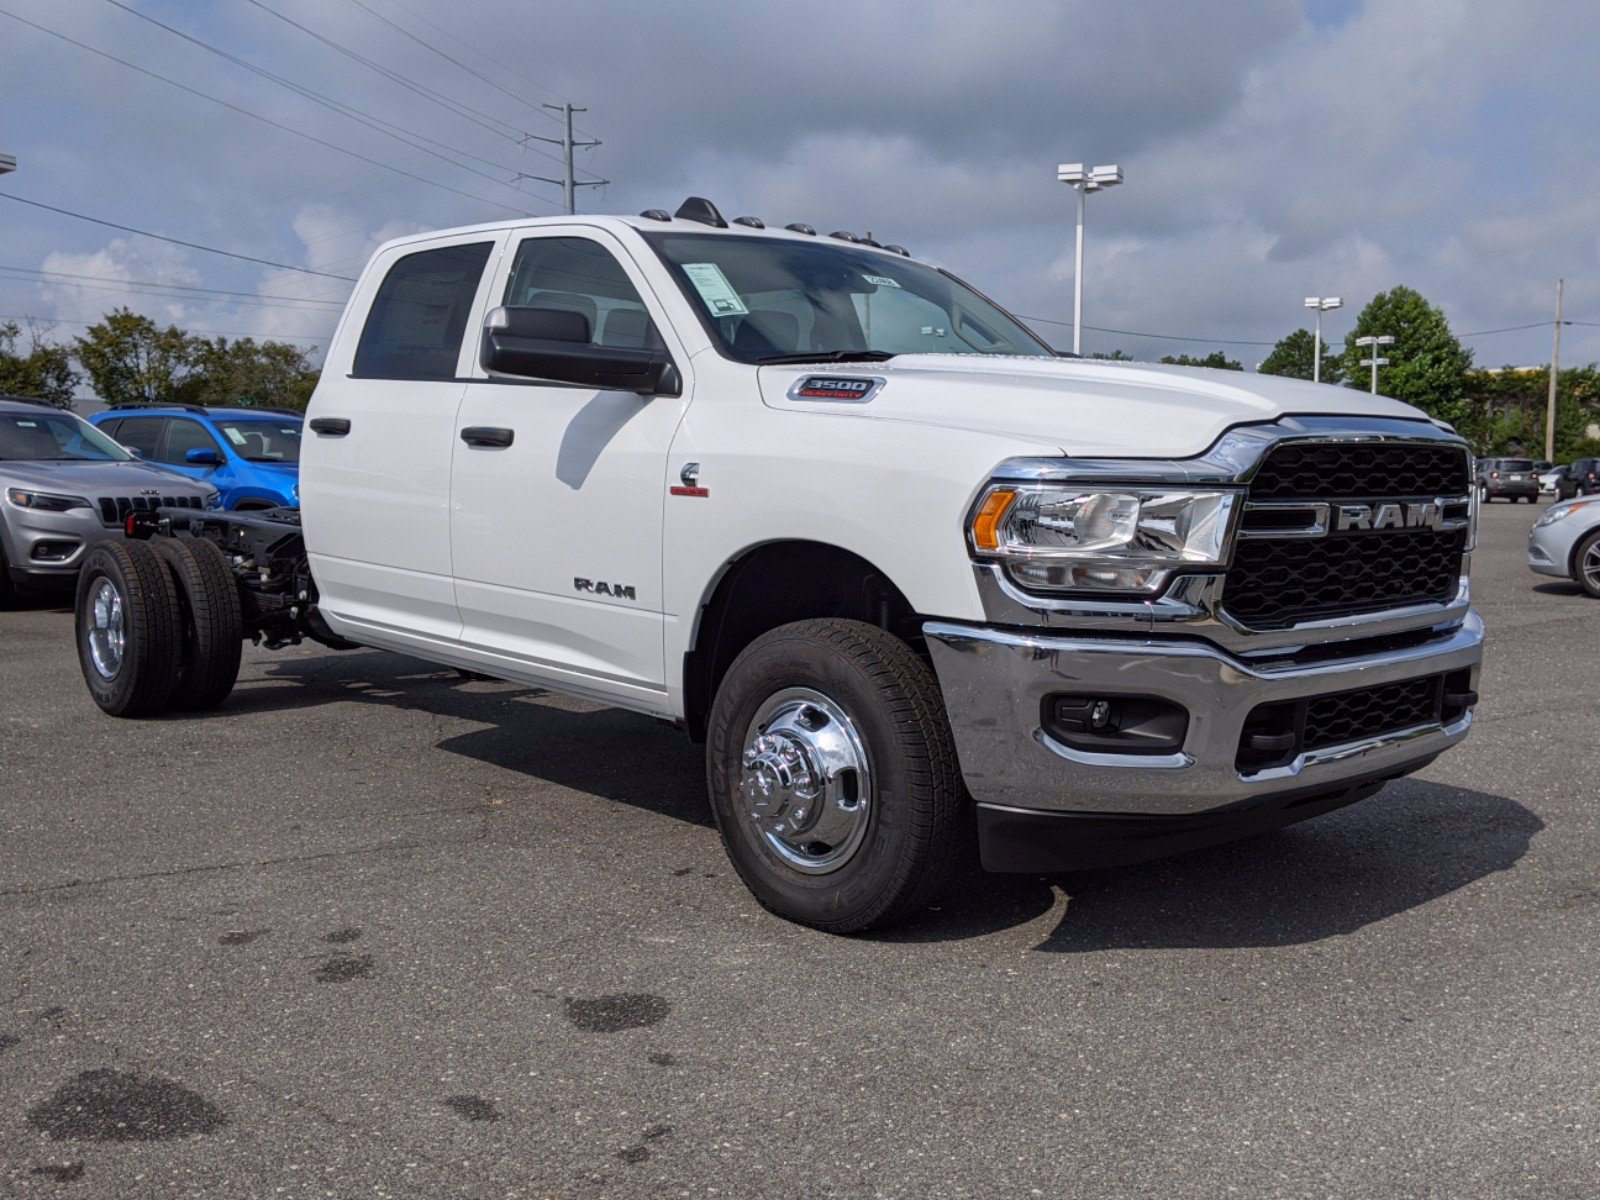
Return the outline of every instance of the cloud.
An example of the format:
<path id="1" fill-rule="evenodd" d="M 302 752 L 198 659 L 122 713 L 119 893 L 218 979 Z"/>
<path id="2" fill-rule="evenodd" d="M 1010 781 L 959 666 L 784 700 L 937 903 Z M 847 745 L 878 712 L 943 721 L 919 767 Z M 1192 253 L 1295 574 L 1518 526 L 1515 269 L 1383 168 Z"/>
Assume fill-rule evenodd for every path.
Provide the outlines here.
<path id="1" fill-rule="evenodd" d="M 13 0 L 22 15 L 296 131 L 287 132 L 9 22 L 0 36 L 0 65 L 18 116 L 7 135 L 23 166 L 1 189 L 174 236 L 337 274 L 354 274 L 374 246 L 391 234 L 556 209 L 559 190 L 521 175 L 551 175 L 555 119 L 542 105 L 566 96 L 587 107 L 577 125 L 605 144 L 580 156 L 580 169 L 612 185 L 579 193 L 585 207 L 627 213 L 707 194 L 728 212 L 873 233 L 950 267 L 1019 313 L 1070 318 L 1072 202 L 1053 174 L 1059 160 L 1119 161 L 1127 184 L 1088 203 L 1087 323 L 1209 339 L 1272 340 L 1302 323 L 1305 294 L 1343 294 L 1349 307 L 1324 325 L 1337 338 L 1371 294 L 1404 282 L 1441 304 L 1460 330 L 1488 329 L 1546 318 L 1556 276 L 1567 276 L 1569 315 L 1600 319 L 1600 177 L 1582 132 L 1600 120 L 1600 95 L 1589 52 L 1600 33 L 1600 9 L 1550 0 L 1236 0 L 1215 4 L 920 0 L 790 5 L 628 0 L 466 0 L 450 5 L 371 0 L 371 7 L 417 36 L 408 39 L 354 5 L 272 0 L 324 42 L 250 5 L 206 6 L 175 0 L 144 10 L 328 97 L 332 109 L 259 78 L 112 7 Z M 120 237 L 52 215 L 3 206 L 8 265 L 74 264 L 121 279 L 174 277 L 272 300 L 263 304 L 141 298 L 133 305 L 205 328 L 325 337 L 335 321 L 326 306 L 284 302 L 343 295 L 337 282 Z M 97 313 L 117 295 L 0 279 L 0 312 Z M 1539 361 L 1548 354 L 1548 329 L 1477 340 L 1480 361 Z M 1213 346 L 1093 333 L 1087 346 L 1151 355 Z M 1574 326 L 1563 357 L 1600 357 L 1600 339 Z M 369 58 L 405 81 L 389 80 L 343 51 Z"/>

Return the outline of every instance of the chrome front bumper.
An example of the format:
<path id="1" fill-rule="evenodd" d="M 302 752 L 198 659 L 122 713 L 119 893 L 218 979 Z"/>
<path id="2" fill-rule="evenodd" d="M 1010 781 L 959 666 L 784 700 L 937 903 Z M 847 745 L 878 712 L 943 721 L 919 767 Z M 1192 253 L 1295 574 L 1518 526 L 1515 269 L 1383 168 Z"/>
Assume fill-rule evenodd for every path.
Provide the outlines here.
<path id="1" fill-rule="evenodd" d="M 1362 652 L 1331 659 L 1289 653 L 1274 661 L 1250 662 L 1204 641 L 1174 639 L 1064 636 L 934 621 L 923 627 L 948 708 L 964 779 L 978 804 L 1053 813 L 1083 813 L 1185 816 L 1295 793 L 1332 792 L 1415 770 L 1467 735 L 1471 712 L 1448 725 L 1436 722 L 1302 753 L 1292 763 L 1243 776 L 1235 766 L 1246 718 L 1259 705 L 1349 691 L 1470 668 L 1475 689 L 1484 629 L 1476 613 L 1467 612 L 1459 623 L 1424 635 L 1404 648 Z M 1042 727 L 1044 697 L 1061 692 L 1158 697 L 1184 705 L 1190 717 L 1181 750 L 1162 756 L 1082 752 L 1053 739 Z"/>

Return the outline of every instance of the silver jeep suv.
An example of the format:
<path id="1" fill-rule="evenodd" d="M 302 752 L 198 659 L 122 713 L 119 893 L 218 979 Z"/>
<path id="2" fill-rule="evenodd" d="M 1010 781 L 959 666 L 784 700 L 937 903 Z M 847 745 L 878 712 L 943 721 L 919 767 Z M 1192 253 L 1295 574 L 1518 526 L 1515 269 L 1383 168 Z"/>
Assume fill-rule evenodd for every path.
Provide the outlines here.
<path id="1" fill-rule="evenodd" d="M 127 514 L 167 505 L 203 509 L 216 506 L 218 493 L 212 486 L 143 462 L 82 419 L 42 401 L 0 395 L 0 606 L 13 599 L 18 590 L 32 590 L 73 583 L 88 549 L 104 539 L 122 536 Z"/>

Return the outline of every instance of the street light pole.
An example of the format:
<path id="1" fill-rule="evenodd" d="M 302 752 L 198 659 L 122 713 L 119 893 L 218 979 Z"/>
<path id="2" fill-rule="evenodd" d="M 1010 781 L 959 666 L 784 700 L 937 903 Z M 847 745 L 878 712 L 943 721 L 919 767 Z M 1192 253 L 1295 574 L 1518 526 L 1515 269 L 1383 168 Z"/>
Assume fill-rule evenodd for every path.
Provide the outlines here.
<path id="1" fill-rule="evenodd" d="M 1083 163 L 1058 165 L 1058 181 L 1069 184 L 1077 192 L 1077 216 L 1075 246 L 1074 319 L 1073 353 L 1080 356 L 1082 352 L 1082 294 L 1084 263 L 1084 229 L 1087 193 L 1118 185 L 1124 181 L 1120 166 L 1104 165 L 1086 169 Z"/>
<path id="2" fill-rule="evenodd" d="M 1371 367 L 1371 381 L 1370 390 L 1373 395 L 1377 394 L 1378 367 L 1391 363 L 1389 358 L 1379 356 L 1378 352 L 1380 348 L 1394 345 L 1395 339 L 1391 334 L 1356 338 L 1355 343 L 1358 347 L 1368 348 L 1371 357 L 1360 360 L 1360 365 Z"/>
<path id="3" fill-rule="evenodd" d="M 1320 370 L 1321 340 L 1320 325 L 1322 312 L 1342 307 L 1342 299 L 1338 297 L 1307 297 L 1304 301 L 1304 307 L 1316 309 L 1314 343 L 1313 370 L 1313 382 L 1320 382 Z"/>

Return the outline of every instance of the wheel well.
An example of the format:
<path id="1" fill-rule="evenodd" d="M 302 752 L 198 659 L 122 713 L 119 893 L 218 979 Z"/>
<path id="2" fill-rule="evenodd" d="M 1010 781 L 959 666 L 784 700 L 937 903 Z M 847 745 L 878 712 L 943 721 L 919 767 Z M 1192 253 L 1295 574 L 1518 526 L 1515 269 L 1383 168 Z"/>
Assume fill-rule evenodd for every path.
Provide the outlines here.
<path id="1" fill-rule="evenodd" d="M 918 654 L 927 655 L 919 618 L 898 588 L 871 562 L 853 553 L 824 543 L 790 541 L 765 544 L 730 564 L 700 615 L 694 647 L 684 656 L 685 723 L 693 740 L 703 740 L 711 704 L 723 676 L 738 654 L 756 638 L 777 627 L 808 618 L 829 617 L 859 620 L 881 627 L 907 642 Z"/>

